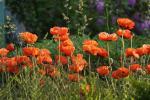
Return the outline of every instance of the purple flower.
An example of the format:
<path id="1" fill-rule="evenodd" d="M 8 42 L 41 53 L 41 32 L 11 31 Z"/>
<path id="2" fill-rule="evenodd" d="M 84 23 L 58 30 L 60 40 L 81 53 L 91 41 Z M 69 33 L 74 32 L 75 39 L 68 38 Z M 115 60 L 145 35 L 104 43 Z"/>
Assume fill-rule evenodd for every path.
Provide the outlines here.
<path id="1" fill-rule="evenodd" d="M 101 26 L 102 24 L 103 26 L 105 22 L 104 19 L 100 18 L 99 19 L 98 18 L 96 22 L 98 26 L 99 24 Z"/>
<path id="2" fill-rule="evenodd" d="M 145 20 L 145 21 L 141 23 L 137 22 L 136 25 L 136 29 L 135 27 L 136 32 L 141 33 L 145 30 L 150 29 L 150 21 L 149 20 Z"/>
<path id="3" fill-rule="evenodd" d="M 141 14 L 138 12 L 136 12 L 133 16 L 134 20 L 139 21 L 141 21 L 141 17 L 140 19 Z"/>
<path id="4" fill-rule="evenodd" d="M 149 20 L 145 20 L 141 25 L 142 28 L 145 29 L 150 29 L 150 21 Z"/>
<path id="5" fill-rule="evenodd" d="M 99 14 L 103 14 L 104 10 L 104 1 L 102 0 L 98 0 L 96 3 L 96 8 L 99 13 Z"/>
<path id="6" fill-rule="evenodd" d="M 134 6 L 136 4 L 136 0 L 128 0 L 128 4 L 131 6 Z"/>
<path id="7" fill-rule="evenodd" d="M 112 22 L 112 24 L 116 24 L 117 17 L 115 16 L 113 16 L 111 20 Z"/>

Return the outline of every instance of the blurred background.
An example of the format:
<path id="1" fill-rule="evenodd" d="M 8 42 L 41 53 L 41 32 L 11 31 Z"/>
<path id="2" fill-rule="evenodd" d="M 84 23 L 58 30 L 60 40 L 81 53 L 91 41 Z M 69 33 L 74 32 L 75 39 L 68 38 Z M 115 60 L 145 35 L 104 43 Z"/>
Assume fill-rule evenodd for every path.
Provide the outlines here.
<path id="1" fill-rule="evenodd" d="M 136 22 L 136 26 L 133 32 L 138 35 L 149 35 L 150 29 L 150 1 L 148 0 L 5 0 L 5 13 L 13 20 L 11 21 L 8 17 L 6 22 L 5 23 L 12 29 L 7 29 L 7 33 L 13 30 L 16 30 L 12 32 L 18 33 L 22 31 L 28 31 L 32 32 L 36 34 L 42 39 L 49 30 L 50 27 L 57 26 L 65 26 L 69 27 L 70 31 L 71 34 L 75 34 L 79 35 L 86 34 L 93 36 L 97 35 L 100 31 L 105 31 L 109 33 L 115 32 L 117 28 L 116 19 L 119 17 L 126 17 L 130 18 Z M 17 27 L 10 27 L 11 22 L 14 23 Z"/>

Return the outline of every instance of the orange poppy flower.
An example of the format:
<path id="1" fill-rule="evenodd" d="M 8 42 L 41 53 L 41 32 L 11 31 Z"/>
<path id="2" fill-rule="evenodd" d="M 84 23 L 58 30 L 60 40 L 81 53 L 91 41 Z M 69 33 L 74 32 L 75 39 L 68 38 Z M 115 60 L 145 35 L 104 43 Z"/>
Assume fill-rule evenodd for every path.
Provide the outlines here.
<path id="1" fill-rule="evenodd" d="M 74 52 L 75 48 L 74 46 L 62 46 L 60 49 L 61 53 L 62 52 L 67 56 L 72 56 Z"/>
<path id="2" fill-rule="evenodd" d="M 24 47 L 22 50 L 24 55 L 29 56 L 37 56 L 39 53 L 39 48 L 29 47 Z"/>
<path id="3" fill-rule="evenodd" d="M 73 73 L 75 74 L 68 74 L 68 79 L 71 81 L 77 82 L 83 79 L 83 77 L 82 77 L 77 73 Z"/>
<path id="4" fill-rule="evenodd" d="M 133 64 L 129 66 L 129 69 L 134 72 L 139 71 L 137 70 L 141 70 L 141 65 L 137 64 Z"/>
<path id="5" fill-rule="evenodd" d="M 84 66 L 82 65 L 79 66 L 75 65 L 70 65 L 69 68 L 69 70 L 73 71 L 77 73 L 81 72 L 84 68 Z"/>
<path id="6" fill-rule="evenodd" d="M 27 43 L 32 44 L 36 42 L 38 38 L 36 34 L 33 34 L 29 32 L 23 32 L 19 34 L 19 35 L 21 39 L 22 40 Z"/>
<path id="7" fill-rule="evenodd" d="M 54 28 L 50 28 L 50 33 L 53 35 L 63 35 L 68 33 L 68 28 L 64 27 L 52 27 Z"/>
<path id="8" fill-rule="evenodd" d="M 110 55 L 108 55 L 108 51 L 106 49 L 102 48 L 98 48 L 98 55 L 102 57 L 106 58 Z"/>
<path id="9" fill-rule="evenodd" d="M 135 51 L 137 50 L 133 48 L 127 48 L 125 51 L 126 57 L 130 57 L 132 56 L 138 58 L 139 58 L 139 54 Z"/>
<path id="10" fill-rule="evenodd" d="M 149 63 L 146 67 L 147 74 L 150 74 L 150 65 Z"/>
<path id="11" fill-rule="evenodd" d="M 109 73 L 109 67 L 107 66 L 101 66 L 96 69 L 96 70 L 99 74 L 103 76 L 107 76 Z"/>
<path id="12" fill-rule="evenodd" d="M 118 39 L 118 37 L 116 33 L 113 33 L 109 35 L 110 40 L 113 41 L 117 41 Z"/>
<path id="13" fill-rule="evenodd" d="M 37 59 L 37 63 L 40 64 L 51 64 L 52 62 L 52 58 L 49 56 L 38 56 Z"/>
<path id="14" fill-rule="evenodd" d="M 64 41 L 69 39 L 69 34 L 68 33 L 63 35 L 58 35 L 54 36 L 54 40 L 56 41 L 61 40 L 59 41 Z"/>
<path id="15" fill-rule="evenodd" d="M 142 47 L 146 49 L 147 49 L 147 53 L 150 54 L 150 44 L 144 44 Z"/>
<path id="16" fill-rule="evenodd" d="M 109 34 L 105 32 L 103 32 L 99 33 L 98 37 L 99 35 L 99 40 L 106 41 L 116 41 L 118 38 L 116 34 L 115 33 L 111 34 Z"/>
<path id="17" fill-rule="evenodd" d="M 15 44 L 11 43 L 7 45 L 6 48 L 6 49 L 10 51 L 14 51 L 15 49 L 14 45 Z"/>
<path id="18" fill-rule="evenodd" d="M 81 54 L 77 54 L 77 56 L 73 56 L 72 55 L 71 60 L 74 65 L 81 66 L 86 66 L 87 64 L 86 60 L 84 58 L 83 60 L 83 55 Z"/>
<path id="19" fill-rule="evenodd" d="M 7 72 L 13 73 L 16 74 L 19 72 L 19 67 L 18 69 L 17 62 L 13 59 L 9 59 L 7 60 L 6 61 L 6 68 Z"/>
<path id="20" fill-rule="evenodd" d="M 112 77 L 116 79 L 124 78 L 128 76 L 129 74 L 129 70 L 128 69 L 124 67 L 121 67 L 119 68 L 115 71 L 112 72 Z"/>
<path id="21" fill-rule="evenodd" d="M 0 56 L 8 56 L 6 55 L 10 52 L 6 49 L 4 48 L 1 48 L 0 51 Z"/>
<path id="22" fill-rule="evenodd" d="M 14 58 L 17 62 L 17 65 L 22 67 L 23 68 L 28 67 L 32 68 L 33 66 L 32 62 L 29 57 L 25 56 L 17 56 Z"/>
<path id="23" fill-rule="evenodd" d="M 99 48 L 97 46 L 91 45 L 83 45 L 82 50 L 83 48 L 83 51 L 96 56 L 98 52 Z"/>
<path id="24" fill-rule="evenodd" d="M 81 86 L 80 89 L 80 94 L 83 95 L 89 93 L 91 90 L 91 86 L 88 84 L 84 85 L 86 86 Z"/>
<path id="25" fill-rule="evenodd" d="M 39 54 L 37 55 L 42 56 L 48 55 L 47 56 L 51 54 L 49 50 L 47 49 L 40 49 Z"/>
<path id="26" fill-rule="evenodd" d="M 124 30 L 120 29 L 115 33 L 119 34 L 117 35 L 121 37 L 123 36 L 123 38 L 127 39 L 131 39 L 133 36 L 130 30 Z"/>
<path id="27" fill-rule="evenodd" d="M 67 40 L 66 40 L 62 42 L 61 42 L 60 46 L 73 46 L 73 42 L 69 39 Z"/>
<path id="28" fill-rule="evenodd" d="M 142 56 L 148 54 L 148 52 L 147 48 L 139 47 L 141 48 L 137 48 L 136 51 L 136 53 L 140 56 Z"/>
<path id="29" fill-rule="evenodd" d="M 134 21 L 130 20 L 132 19 L 124 18 L 119 18 L 118 17 L 117 22 L 119 25 L 120 26 L 127 29 L 133 29 L 135 25 Z"/>
<path id="30" fill-rule="evenodd" d="M 48 75 L 53 78 L 61 76 L 60 75 L 60 73 L 56 67 L 52 66 L 48 67 L 46 69 L 47 76 Z"/>
<path id="31" fill-rule="evenodd" d="M 67 64 L 68 64 L 68 59 L 64 56 L 60 56 L 56 55 L 55 58 L 56 63 L 58 63 L 60 57 L 60 63 L 64 65 Z"/>
<path id="32" fill-rule="evenodd" d="M 98 46 L 98 45 L 97 41 L 93 40 L 85 40 L 83 43 L 83 45 L 89 45 Z"/>
<path id="33" fill-rule="evenodd" d="M 39 74 L 41 74 L 42 76 L 46 75 L 46 71 L 42 69 L 40 69 L 38 70 Z"/>

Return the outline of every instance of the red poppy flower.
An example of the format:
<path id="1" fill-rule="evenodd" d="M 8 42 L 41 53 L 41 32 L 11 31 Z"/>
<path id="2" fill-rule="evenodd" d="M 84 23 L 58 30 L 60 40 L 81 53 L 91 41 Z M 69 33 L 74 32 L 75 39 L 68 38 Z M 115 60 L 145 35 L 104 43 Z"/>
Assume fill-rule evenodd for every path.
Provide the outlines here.
<path id="1" fill-rule="evenodd" d="M 86 60 L 84 58 L 83 60 L 83 55 L 81 54 L 77 54 L 77 56 L 73 56 L 72 55 L 71 60 L 74 65 L 81 66 L 86 66 L 87 64 Z"/>
<path id="2" fill-rule="evenodd" d="M 23 68 L 28 67 L 32 68 L 33 66 L 32 62 L 29 57 L 25 56 L 17 56 L 14 58 L 17 62 L 17 65 L 22 67 Z"/>
<path id="3" fill-rule="evenodd" d="M 112 77 L 116 79 L 124 78 L 128 76 L 129 74 L 129 70 L 128 69 L 124 67 L 121 67 L 119 68 L 115 71 L 112 72 Z"/>
<path id="4" fill-rule="evenodd" d="M 102 48 L 98 48 L 98 55 L 102 57 L 106 58 L 110 55 L 108 55 L 108 51 L 106 49 Z"/>
<path id="5" fill-rule="evenodd" d="M 11 43 L 7 45 L 6 48 L 6 49 L 10 51 L 14 51 L 15 49 L 14 45 L 15 44 Z"/>
<path id="6" fill-rule="evenodd" d="M 56 55 L 55 58 L 56 63 L 58 63 L 60 57 L 60 63 L 64 65 L 69 63 L 68 62 L 68 61 L 66 57 L 64 56 L 60 56 Z"/>
<path id="7" fill-rule="evenodd" d="M 46 69 L 46 74 L 53 78 L 61 76 L 60 75 L 60 73 L 56 67 L 52 66 L 48 67 Z"/>
<path id="8" fill-rule="evenodd" d="M 119 18 L 118 17 L 117 22 L 121 27 L 129 29 L 133 29 L 135 25 L 134 21 L 130 20 L 132 19 L 124 18 Z"/>
<path id="9" fill-rule="evenodd" d="M 43 76 L 46 75 L 46 71 L 42 69 L 39 69 L 38 72 L 40 74 Z"/>
<path id="10" fill-rule="evenodd" d="M 149 63 L 146 67 L 146 70 L 149 75 L 150 73 L 150 65 Z"/>
<path id="11" fill-rule="evenodd" d="M 75 73 L 76 74 L 70 74 L 68 75 L 68 79 L 71 81 L 77 82 L 83 79 L 79 74 Z"/>
<path id="12" fill-rule="evenodd" d="M 141 65 L 137 64 L 133 64 L 129 66 L 129 69 L 134 72 L 139 71 L 137 70 L 141 70 Z"/>
<path id="13" fill-rule="evenodd" d="M 79 66 L 75 65 L 70 65 L 69 68 L 69 70 L 73 71 L 77 73 L 81 72 L 84 68 L 84 66 L 82 65 Z"/>
<path id="14" fill-rule="evenodd" d="M 117 35 L 121 37 L 123 36 L 123 38 L 127 39 L 131 39 L 133 36 L 130 30 L 124 30 L 120 29 L 115 33 L 119 34 Z"/>
<path id="15" fill-rule="evenodd" d="M 38 38 L 36 34 L 33 34 L 29 32 L 23 32 L 19 34 L 20 37 L 23 41 L 27 43 L 32 44 L 36 42 Z"/>
<path id="16" fill-rule="evenodd" d="M 70 40 L 65 40 L 67 41 L 63 41 L 60 45 L 59 48 L 61 52 L 62 52 L 67 56 L 72 56 L 74 52 L 75 48 L 73 45 L 72 41 Z"/>
<path id="17" fill-rule="evenodd" d="M 109 73 L 109 67 L 107 66 L 101 66 L 96 69 L 96 70 L 99 74 L 103 76 L 107 76 Z"/>
<path id="18" fill-rule="evenodd" d="M 81 86 L 80 89 L 80 94 L 83 95 L 89 93 L 91 90 L 91 86 L 88 84 L 84 85 L 86 86 Z"/>
<path id="19" fill-rule="evenodd" d="M 49 56 L 38 56 L 37 59 L 37 63 L 40 64 L 51 64 L 52 62 L 52 58 Z"/>
<path id="20" fill-rule="evenodd" d="M 27 56 L 37 56 L 39 53 L 39 48 L 29 47 L 25 47 L 21 50 L 23 50 L 23 54 Z"/>

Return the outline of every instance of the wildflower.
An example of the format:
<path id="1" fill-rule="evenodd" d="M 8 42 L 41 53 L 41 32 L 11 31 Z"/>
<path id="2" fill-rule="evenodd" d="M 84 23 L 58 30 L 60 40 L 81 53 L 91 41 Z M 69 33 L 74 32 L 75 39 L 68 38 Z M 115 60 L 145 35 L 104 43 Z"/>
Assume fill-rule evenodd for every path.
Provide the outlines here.
<path id="1" fill-rule="evenodd" d="M 101 66 L 96 69 L 96 70 L 99 74 L 103 76 L 107 76 L 109 73 L 109 67 L 107 66 Z"/>
<path id="2" fill-rule="evenodd" d="M 129 66 L 129 69 L 134 72 L 139 71 L 137 70 L 141 70 L 141 65 L 137 64 L 133 64 Z"/>
<path id="3" fill-rule="evenodd" d="M 126 18 L 119 18 L 118 17 L 117 22 L 121 27 L 131 30 L 129 29 L 133 29 L 135 27 L 135 23 L 130 19 Z"/>
<path id="4" fill-rule="evenodd" d="M 27 43 L 32 44 L 36 42 L 38 38 L 37 35 L 33 34 L 29 32 L 23 32 L 19 34 L 19 35 L 21 39 L 22 40 Z"/>
<path id="5" fill-rule="evenodd" d="M 21 50 L 23 50 L 23 54 L 27 56 L 37 56 L 39 53 L 39 49 L 38 48 L 30 47 L 25 47 Z"/>
<path id="6" fill-rule="evenodd" d="M 116 79 L 124 78 L 128 76 L 129 74 L 129 70 L 128 69 L 124 67 L 121 67 L 119 68 L 115 71 L 112 72 L 112 77 Z"/>
<path id="7" fill-rule="evenodd" d="M 0 51 L 0 56 L 8 56 L 6 55 L 10 52 L 6 49 L 4 48 L 1 48 Z"/>
<path id="8" fill-rule="evenodd" d="M 68 61 L 66 57 L 64 56 L 62 56 L 56 55 L 55 58 L 56 63 L 58 63 L 60 57 L 60 63 L 64 65 L 69 63 L 68 62 Z"/>
<path id="9" fill-rule="evenodd" d="M 81 80 L 82 78 L 79 74 L 75 73 L 73 74 L 68 74 L 68 79 L 71 81 L 77 82 Z"/>
<path id="10" fill-rule="evenodd" d="M 11 43 L 7 45 L 6 48 L 6 49 L 10 51 L 14 51 L 15 49 L 14 45 L 15 44 Z"/>
<path id="11" fill-rule="evenodd" d="M 131 39 L 133 36 L 130 30 L 124 30 L 120 29 L 115 33 L 119 34 L 117 35 L 126 39 Z"/>

